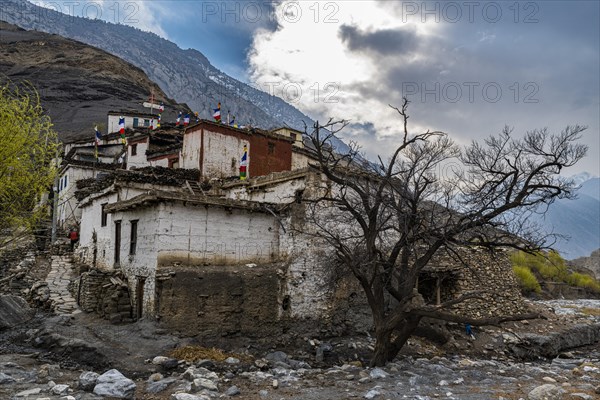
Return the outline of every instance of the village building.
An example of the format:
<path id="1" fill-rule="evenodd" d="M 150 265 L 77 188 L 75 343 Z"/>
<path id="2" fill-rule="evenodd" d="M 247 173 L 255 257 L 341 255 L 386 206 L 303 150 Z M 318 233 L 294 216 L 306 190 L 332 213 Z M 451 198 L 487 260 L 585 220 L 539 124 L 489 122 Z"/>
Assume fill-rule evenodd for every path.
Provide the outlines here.
<path id="1" fill-rule="evenodd" d="M 182 155 L 182 168 L 200 170 L 201 179 L 220 179 L 239 176 L 242 153 L 246 151 L 248 156 L 247 177 L 260 176 L 275 172 L 288 171 L 292 170 L 292 146 L 295 141 L 286 136 L 257 129 L 245 130 L 205 120 L 201 120 L 200 122 L 187 128 L 184 135 Z"/>
<path id="2" fill-rule="evenodd" d="M 148 166 L 157 166 L 171 168 L 179 168 L 181 157 L 181 151 L 183 143 L 183 135 L 182 130 L 175 127 L 171 126 L 136 134 L 128 138 L 127 143 L 127 170 L 141 168 Z"/>
<path id="3" fill-rule="evenodd" d="M 108 111 L 108 117 L 107 132 L 110 133 L 118 132 L 120 128 L 119 119 L 124 118 L 124 125 L 125 129 L 149 129 L 155 125 L 158 119 L 158 114 L 145 113 L 133 111 Z"/>
<path id="4" fill-rule="evenodd" d="M 77 298 L 86 310 L 99 312 L 116 322 L 130 318 L 156 318 L 175 331 L 190 335 L 264 335 L 293 328 L 308 331 L 321 328 L 332 333 L 367 328 L 371 323 L 370 313 L 361 290 L 349 273 L 338 277 L 329 246 L 307 231 L 306 199 L 314 199 L 332 188 L 316 166 L 314 151 L 303 140 L 301 132 L 286 128 L 270 131 L 242 129 L 204 120 L 184 128 L 165 126 L 158 130 L 128 129 L 126 145 L 113 143 L 113 133 L 106 136 L 105 163 L 77 160 L 73 155 L 89 156 L 89 143 L 71 147 L 65 170 L 89 171 L 67 179 L 80 179 L 75 191 L 71 180 L 64 185 L 72 192 L 77 212 L 72 214 L 80 220 L 80 242 L 76 253 L 79 260 L 93 268 L 77 282 Z M 469 249 L 467 256 L 474 259 L 479 268 L 474 274 L 441 258 L 419 278 L 419 292 L 428 303 L 437 304 L 475 286 L 482 279 L 501 296 L 467 303 L 456 310 L 474 316 L 522 310 L 523 306 L 509 263 L 497 262 Z M 114 298 L 124 299 L 131 307 L 124 310 L 120 304 L 108 304 Z M 120 283 L 113 293 L 103 290 L 116 281 Z M 239 179 L 242 162 L 247 169 L 246 179 Z"/>
<path id="5" fill-rule="evenodd" d="M 190 189 L 189 176 L 175 175 L 164 170 L 148 169 L 147 182 L 142 183 L 138 173 L 121 174 L 105 189 L 92 189 L 82 202 L 82 226 L 79 253 L 82 261 L 104 272 L 119 271 L 124 274 L 137 318 L 147 316 L 159 319 L 174 329 L 191 334 L 265 333 L 277 327 L 305 324 L 310 328 L 316 319 L 333 329 L 349 329 L 343 324 L 364 325 L 369 319 L 363 303 L 363 314 L 350 305 L 357 296 L 357 288 L 347 282 L 333 290 L 329 280 L 331 271 L 325 251 L 311 238 L 298 233 L 296 224 L 302 224 L 301 205 L 297 200 L 298 193 L 305 193 L 312 180 L 320 180 L 320 174 L 309 170 L 279 173 L 250 180 L 245 184 L 194 191 Z M 87 292 L 85 279 L 79 292 Z M 158 171 L 165 173 L 155 180 Z"/>
<path id="6" fill-rule="evenodd" d="M 172 170 L 148 167 L 144 170 L 118 172 L 101 187 L 83 188 L 81 244 L 78 253 L 82 261 L 105 273 L 122 273 L 133 307 L 133 318 L 154 317 L 176 331 L 191 335 L 228 335 L 242 332 L 248 335 L 263 335 L 278 329 L 310 329 L 316 327 L 333 332 L 350 331 L 371 326 L 370 315 L 361 290 L 350 275 L 337 276 L 330 249 L 313 236 L 305 233 L 306 211 L 301 199 L 314 197 L 326 185 L 321 174 L 313 168 L 272 174 L 247 180 L 204 186 L 198 184 L 199 170 Z M 439 257 L 432 268 L 423 272 L 418 289 L 428 303 L 437 304 L 481 285 L 481 281 L 495 290 L 481 300 L 473 300 L 456 307 L 457 311 L 473 316 L 497 315 L 507 311 L 521 312 L 525 309 L 508 262 L 491 259 L 482 251 L 466 249 L 464 257 L 473 261 L 478 267 L 475 271 L 458 267 L 455 262 Z M 78 292 L 85 294 L 88 289 L 84 278 Z"/>

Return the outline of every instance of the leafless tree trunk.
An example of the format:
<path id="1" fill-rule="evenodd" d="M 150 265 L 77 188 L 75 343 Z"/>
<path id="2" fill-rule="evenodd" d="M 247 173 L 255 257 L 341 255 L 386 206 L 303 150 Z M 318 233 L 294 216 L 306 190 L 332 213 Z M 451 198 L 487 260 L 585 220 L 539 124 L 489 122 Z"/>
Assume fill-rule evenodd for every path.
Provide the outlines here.
<path id="1" fill-rule="evenodd" d="M 312 233 L 327 242 L 334 252 L 339 265 L 350 271 L 362 287 L 373 315 L 376 343 L 372 365 L 382 365 L 394 358 L 424 317 L 481 325 L 535 317 L 532 315 L 510 315 L 484 319 L 469 318 L 451 313 L 451 307 L 479 293 L 469 293 L 434 307 L 423 304 L 415 288 L 419 275 L 435 256 L 444 253 L 458 258 L 460 248 L 475 245 L 492 249 L 506 246 L 530 251 L 546 247 L 548 238 L 539 237 L 538 231 L 527 225 L 522 216 L 548 206 L 556 199 L 573 197 L 574 183 L 559 176 L 561 169 L 572 166 L 585 156 L 588 147 L 577 143 L 585 127 L 570 126 L 558 134 L 550 134 L 546 129 L 527 132 L 522 139 L 514 138 L 507 127 L 500 134 L 461 149 L 443 132 L 427 132 L 411 135 L 408 129 L 408 102 L 405 98 L 400 108 L 393 107 L 401 117 L 403 124 L 398 147 L 386 162 L 379 158 L 377 165 L 368 162 L 360 156 L 355 145 L 348 154 L 337 154 L 330 145 L 330 138 L 347 124 L 343 121 L 329 121 L 324 130 L 317 122 L 311 136 L 318 160 L 318 166 L 327 183 L 320 191 L 320 195 L 307 200 Z M 395 300 L 393 308 L 388 307 L 388 298 Z M 451 162 L 453 169 L 445 168 Z"/>

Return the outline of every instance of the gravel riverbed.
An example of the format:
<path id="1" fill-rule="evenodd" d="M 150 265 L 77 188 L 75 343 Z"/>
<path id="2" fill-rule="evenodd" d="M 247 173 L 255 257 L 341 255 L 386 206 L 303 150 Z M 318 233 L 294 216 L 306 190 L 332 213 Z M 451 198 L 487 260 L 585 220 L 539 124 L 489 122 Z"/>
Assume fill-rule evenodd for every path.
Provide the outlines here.
<path id="1" fill-rule="evenodd" d="M 600 324 L 599 316 L 600 304 L 598 300 L 558 300 L 539 303 L 544 307 L 552 309 L 555 316 L 550 320 L 528 321 L 477 330 L 475 339 L 468 338 L 456 327 L 453 340 L 442 346 L 414 337 L 396 360 L 381 368 L 368 368 L 365 361 L 374 342 L 368 335 L 348 338 L 301 338 L 302 345 L 283 346 L 281 341 L 260 349 L 250 346 L 228 349 L 241 355 L 220 361 L 202 360 L 191 362 L 171 358 L 171 349 L 190 343 L 171 336 L 147 322 L 115 326 L 94 320 L 91 315 L 79 315 L 70 319 L 51 317 L 34 320 L 35 328 L 0 335 L 0 399 L 74 400 L 125 398 L 166 400 L 202 400 L 226 398 L 268 400 L 403 399 L 600 399 L 600 349 L 597 342 L 584 347 L 562 351 L 557 357 L 524 362 L 512 356 L 505 344 L 507 335 L 548 334 L 575 324 Z M 91 351 L 86 357 L 76 357 L 79 350 Z M 46 340 L 43 350 L 34 345 Z"/>

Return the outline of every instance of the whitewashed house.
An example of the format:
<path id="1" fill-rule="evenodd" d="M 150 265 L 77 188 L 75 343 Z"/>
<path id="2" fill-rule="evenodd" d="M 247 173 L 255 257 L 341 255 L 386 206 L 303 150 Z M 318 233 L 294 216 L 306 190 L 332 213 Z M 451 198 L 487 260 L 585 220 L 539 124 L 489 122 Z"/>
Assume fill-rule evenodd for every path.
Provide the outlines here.
<path id="1" fill-rule="evenodd" d="M 302 133 L 285 128 L 270 132 L 257 129 L 249 131 L 203 120 L 183 130 L 140 131 L 133 128 L 127 131 L 127 146 L 117 143 L 125 159 L 107 178 L 86 181 L 75 197 L 80 218 L 80 241 L 77 253 L 81 260 L 99 271 L 122 274 L 129 291 L 136 317 L 158 318 L 178 331 L 226 334 L 243 331 L 251 333 L 306 321 L 325 321 L 334 326 L 344 312 L 344 322 L 362 318 L 363 314 L 349 308 L 349 302 L 356 297 L 356 288 L 346 284 L 332 288 L 329 281 L 330 259 L 322 245 L 309 236 L 298 234 L 297 225 L 303 223 L 302 197 L 323 188 L 322 175 L 310 167 L 314 160 L 314 152 L 302 142 Z M 241 156 L 245 150 L 248 156 L 248 180 L 239 180 Z M 118 133 L 106 134 L 106 141 L 118 140 Z"/>
<path id="2" fill-rule="evenodd" d="M 125 124 L 125 129 L 149 129 L 156 124 L 159 115 L 134 111 L 109 111 L 108 116 L 107 132 L 112 133 L 119 132 L 120 128 L 119 122 L 120 118 L 124 118 Z"/>
<path id="3" fill-rule="evenodd" d="M 329 260 L 315 239 L 297 233 L 294 224 L 302 223 L 300 197 L 320 186 L 320 174 L 308 169 L 276 173 L 244 181 L 238 181 L 203 190 L 182 175 L 176 179 L 164 171 L 162 176 L 145 184 L 140 177 L 133 178 L 136 182 L 116 182 L 101 190 L 92 190 L 81 203 L 82 218 L 79 254 L 83 261 L 103 271 L 119 271 L 125 275 L 137 316 L 157 318 L 180 331 L 190 333 L 195 330 L 207 332 L 211 329 L 230 331 L 259 332 L 261 325 L 256 326 L 256 318 L 268 326 L 312 320 L 333 321 L 335 315 L 349 312 L 349 308 L 343 306 L 357 289 L 349 285 L 334 290 L 327 284 Z M 237 304 L 245 317 L 231 319 L 218 315 L 205 315 L 216 309 L 227 309 L 229 304 Z M 256 307 L 255 299 L 262 299 L 260 307 Z M 351 321 L 354 317 L 345 315 L 346 320 Z M 356 319 L 362 314 L 354 312 Z"/>

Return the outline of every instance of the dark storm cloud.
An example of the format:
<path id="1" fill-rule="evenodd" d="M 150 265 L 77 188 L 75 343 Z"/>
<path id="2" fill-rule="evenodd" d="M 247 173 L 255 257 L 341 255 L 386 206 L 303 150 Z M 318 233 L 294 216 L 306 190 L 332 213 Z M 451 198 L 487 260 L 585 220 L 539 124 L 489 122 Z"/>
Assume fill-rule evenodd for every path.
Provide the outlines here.
<path id="1" fill-rule="evenodd" d="M 364 51 L 377 53 L 383 55 L 391 55 L 402 54 L 413 51 L 417 48 L 417 38 L 414 31 L 407 29 L 384 29 L 371 32 L 360 31 L 356 26 L 343 24 L 339 29 L 339 35 L 348 48 L 353 51 Z"/>

